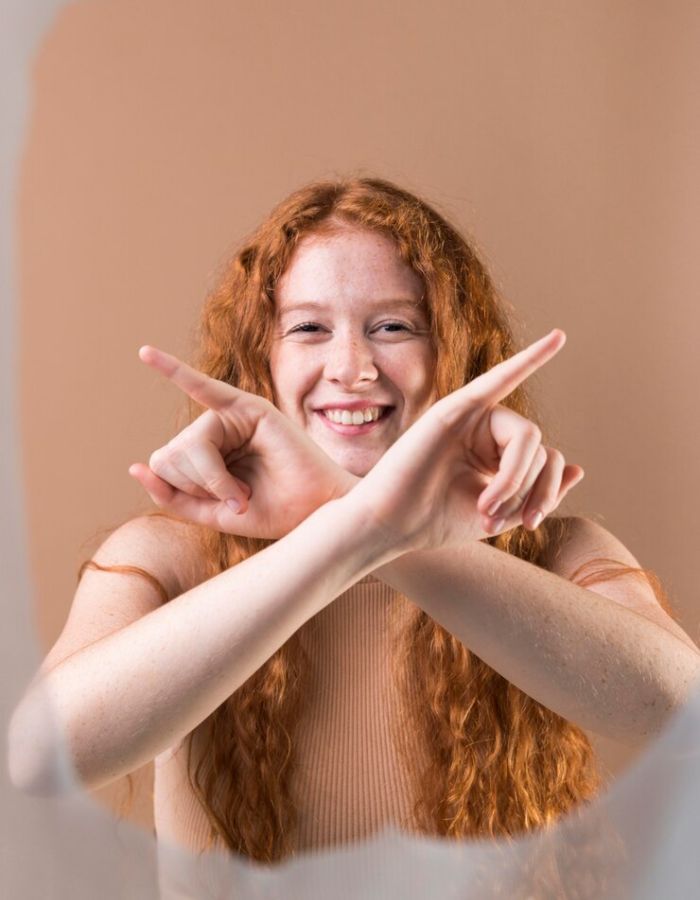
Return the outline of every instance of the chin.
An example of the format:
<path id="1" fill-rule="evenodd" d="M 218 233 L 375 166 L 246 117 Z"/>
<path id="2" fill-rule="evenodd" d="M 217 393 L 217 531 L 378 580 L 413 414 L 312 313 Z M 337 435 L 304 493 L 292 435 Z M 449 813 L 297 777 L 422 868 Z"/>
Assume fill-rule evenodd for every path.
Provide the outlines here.
<path id="1" fill-rule="evenodd" d="M 377 460 L 371 460 L 367 458 L 361 459 L 351 454 L 337 453 L 331 453 L 327 447 L 322 448 L 337 465 L 356 477 L 364 477 L 373 467 Z"/>
<path id="2" fill-rule="evenodd" d="M 363 477 L 369 472 L 382 456 L 384 451 L 374 452 L 367 450 L 358 452 L 358 448 L 346 447 L 341 447 L 320 439 L 317 435 L 311 433 L 311 436 L 323 451 L 339 466 L 356 477 Z"/>
<path id="3" fill-rule="evenodd" d="M 369 465 L 346 465 L 342 467 L 351 474 L 357 477 L 363 478 L 371 469 L 373 467 Z"/>

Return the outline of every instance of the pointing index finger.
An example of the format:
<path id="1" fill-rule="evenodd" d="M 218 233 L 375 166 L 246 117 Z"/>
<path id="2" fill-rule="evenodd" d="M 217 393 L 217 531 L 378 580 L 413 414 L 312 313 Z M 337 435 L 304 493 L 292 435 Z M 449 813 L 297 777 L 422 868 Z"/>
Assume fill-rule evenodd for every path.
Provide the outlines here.
<path id="1" fill-rule="evenodd" d="M 211 409 L 220 408 L 231 403 L 237 389 L 225 383 L 212 378 L 188 365 L 176 357 L 150 345 L 144 345 L 139 350 L 139 359 L 162 374 L 189 396 L 198 403 Z"/>
<path id="2" fill-rule="evenodd" d="M 441 408 L 440 417 L 445 425 L 461 427 L 465 416 L 474 410 L 496 406 L 512 392 L 517 386 L 554 356 L 563 346 L 566 340 L 566 334 L 561 329 L 554 329 L 550 333 L 511 357 L 499 363 L 467 384 L 441 399 L 435 406 Z"/>
<path id="3" fill-rule="evenodd" d="M 566 334 L 560 329 L 553 329 L 550 333 L 531 344 L 523 350 L 493 367 L 469 383 L 465 388 L 471 398 L 489 405 L 498 404 L 531 375 L 556 355 L 566 342 Z"/>

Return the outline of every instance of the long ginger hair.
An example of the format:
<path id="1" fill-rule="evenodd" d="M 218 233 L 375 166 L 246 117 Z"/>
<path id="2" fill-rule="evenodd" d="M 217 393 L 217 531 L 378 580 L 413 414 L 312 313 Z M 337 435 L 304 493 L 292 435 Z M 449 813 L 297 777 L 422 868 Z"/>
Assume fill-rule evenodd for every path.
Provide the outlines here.
<path id="1" fill-rule="evenodd" d="M 516 349 L 502 301 L 473 247 L 445 218 L 417 196 L 386 181 L 367 177 L 315 182 L 299 190 L 280 203 L 223 268 L 203 307 L 197 368 L 212 377 L 275 400 L 269 366 L 271 331 L 275 314 L 275 287 L 303 237 L 347 226 L 375 230 L 394 240 L 401 257 L 421 278 L 436 358 L 436 394 L 441 398 L 513 354 Z M 416 817 L 425 833 L 453 838 L 509 836 L 545 826 L 594 796 L 601 783 L 593 748 L 584 732 L 507 681 L 418 607 L 397 641 L 394 662 L 398 683 L 410 686 L 413 701 L 406 704 L 407 714 L 414 717 L 414 733 L 424 735 L 430 763 L 417 780 Z M 261 862 L 278 861 L 291 854 L 295 817 L 289 782 L 294 765 L 294 727 L 302 709 L 306 665 L 303 648 L 296 633 L 188 736 L 188 778 L 211 822 L 211 839 L 222 841 L 230 850 Z M 547 569 L 567 535 L 567 519 L 550 516 L 533 532 L 520 527 L 487 540 L 493 547 Z M 205 578 L 213 576 L 266 547 L 270 541 L 237 537 L 198 527 Z M 652 573 L 608 560 L 582 584 L 627 574 L 649 579 L 665 609 L 669 603 Z M 503 403 L 528 419 L 538 419 L 522 384 Z M 202 411 L 191 402 L 190 419 Z M 194 738 L 204 752 L 193 753 Z"/>

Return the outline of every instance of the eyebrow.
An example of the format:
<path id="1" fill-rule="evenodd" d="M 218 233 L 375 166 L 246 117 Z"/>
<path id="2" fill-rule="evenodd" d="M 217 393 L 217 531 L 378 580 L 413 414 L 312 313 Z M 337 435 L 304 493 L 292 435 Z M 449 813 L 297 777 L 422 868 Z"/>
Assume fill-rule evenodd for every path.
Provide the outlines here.
<path id="1" fill-rule="evenodd" d="M 282 307 L 279 311 L 280 316 L 284 316 L 294 312 L 305 311 L 322 311 L 327 307 L 322 302 L 314 301 L 301 301 L 291 303 Z M 377 301 L 377 306 L 385 307 L 396 309 L 403 308 L 407 308 L 413 311 L 422 308 L 422 300 L 416 300 L 393 298 Z"/>

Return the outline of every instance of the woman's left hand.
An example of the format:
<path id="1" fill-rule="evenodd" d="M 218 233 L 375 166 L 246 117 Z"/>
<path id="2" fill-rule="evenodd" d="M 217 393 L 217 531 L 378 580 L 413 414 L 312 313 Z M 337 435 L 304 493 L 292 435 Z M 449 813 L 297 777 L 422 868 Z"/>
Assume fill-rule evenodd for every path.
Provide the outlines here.
<path id="1" fill-rule="evenodd" d="M 561 454 L 542 446 L 542 435 L 535 424 L 500 404 L 515 388 L 546 363 L 562 348 L 567 336 L 557 329 L 435 403 L 390 446 L 367 475 L 350 491 L 353 500 L 402 552 L 456 545 L 485 538 L 522 524 L 532 528 L 557 506 L 568 489 L 584 474 L 579 466 L 566 465 Z"/>
<path id="2" fill-rule="evenodd" d="M 483 470 L 485 486 L 476 500 L 477 507 L 481 513 L 484 530 L 493 536 L 521 525 L 534 531 L 548 515 L 555 511 L 569 491 L 582 480 L 585 474 L 581 466 L 567 463 L 561 451 L 542 444 L 540 430 L 528 420 L 512 410 L 498 404 L 491 410 L 489 426 L 485 433 L 484 447 L 480 454 L 481 461 L 475 465 Z M 511 469 L 521 456 L 532 452 L 533 444 L 536 449 L 528 470 L 520 484 L 509 484 L 507 479 L 495 479 L 498 472 L 504 469 L 504 460 Z"/>

